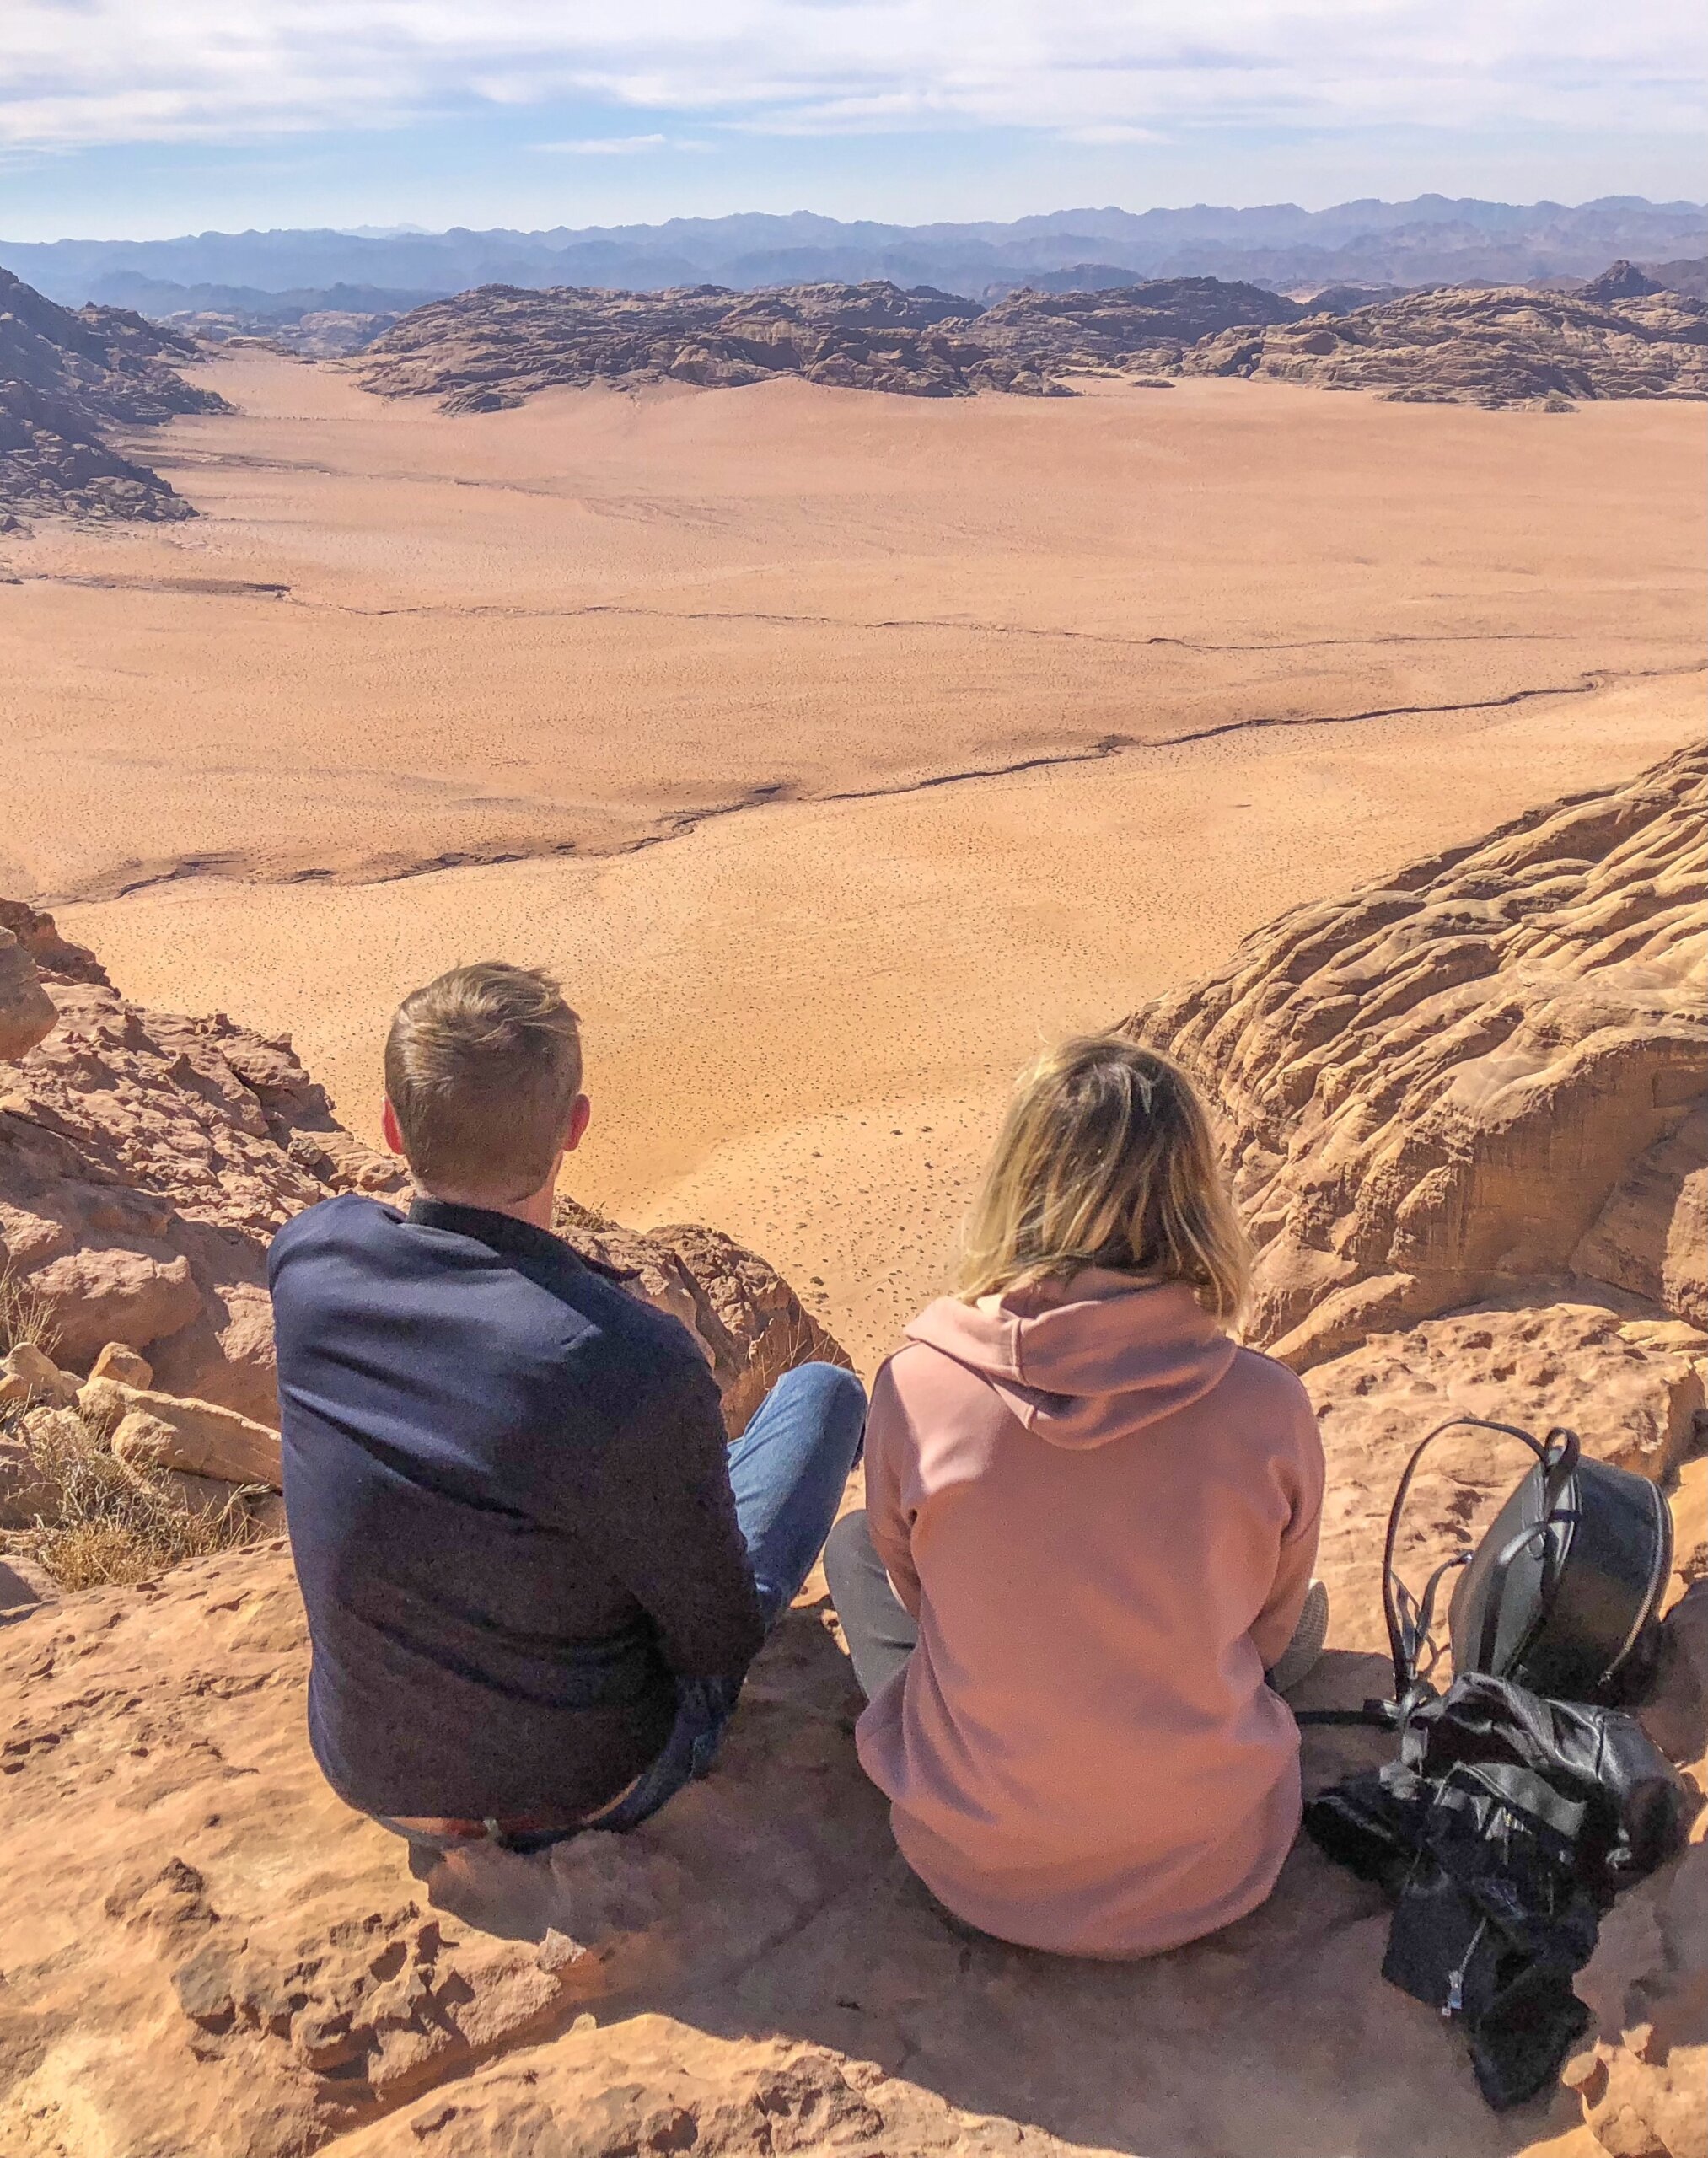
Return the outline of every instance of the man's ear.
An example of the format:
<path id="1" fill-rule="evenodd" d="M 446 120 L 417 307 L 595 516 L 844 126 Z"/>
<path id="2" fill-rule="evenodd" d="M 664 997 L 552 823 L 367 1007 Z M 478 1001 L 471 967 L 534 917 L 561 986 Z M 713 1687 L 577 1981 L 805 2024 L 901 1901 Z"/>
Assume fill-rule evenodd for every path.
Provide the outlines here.
<path id="1" fill-rule="evenodd" d="M 564 1146 L 564 1152 L 573 1151 L 577 1148 L 588 1128 L 591 1114 L 591 1103 L 586 1094 L 578 1094 L 572 1106 Z"/>
<path id="2" fill-rule="evenodd" d="M 405 1145 L 394 1108 L 388 1096 L 384 1101 L 382 1117 L 382 1134 L 389 1151 L 400 1157 L 405 1154 Z"/>

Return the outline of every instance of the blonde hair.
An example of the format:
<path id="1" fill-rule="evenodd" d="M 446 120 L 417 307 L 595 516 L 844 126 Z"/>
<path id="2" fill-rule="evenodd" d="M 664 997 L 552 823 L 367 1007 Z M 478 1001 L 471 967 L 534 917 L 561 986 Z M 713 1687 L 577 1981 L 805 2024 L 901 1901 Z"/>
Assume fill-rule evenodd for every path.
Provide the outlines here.
<path id="1" fill-rule="evenodd" d="M 479 1194 L 508 1200 L 527 1197 L 543 1185 L 564 1142 L 571 1109 L 581 1089 L 583 1069 L 578 1017 L 566 1003 L 558 982 L 545 972 L 492 961 L 455 968 L 408 996 L 394 1017 L 384 1051 L 385 1084 L 412 1173 L 427 1188 Z"/>
<path id="2" fill-rule="evenodd" d="M 1237 1323 L 1249 1292 L 1250 1252 L 1228 1194 L 1206 1112 L 1185 1071 L 1161 1053 L 1121 1034 L 1072 1039 L 1044 1055 L 1020 1082 L 1007 1112 L 964 1235 L 958 1292 L 967 1302 L 1092 1266 L 1125 1270 L 1191 1286 L 1206 1309 L 1227 1323 Z"/>

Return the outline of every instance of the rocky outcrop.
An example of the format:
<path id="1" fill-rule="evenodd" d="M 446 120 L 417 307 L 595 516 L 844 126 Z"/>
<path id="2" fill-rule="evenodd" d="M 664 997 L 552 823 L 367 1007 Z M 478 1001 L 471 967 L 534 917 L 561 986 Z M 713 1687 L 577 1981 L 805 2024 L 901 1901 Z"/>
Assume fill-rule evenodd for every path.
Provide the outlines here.
<path id="1" fill-rule="evenodd" d="M 1705 1292 L 1708 1030 L 1702 996 L 1708 754 L 1677 755 L 1629 784 L 1550 805 L 1345 899 L 1299 909 L 1251 937 L 1220 977 L 1146 1007 L 1129 1025 L 1194 1065 L 1218 1103 L 1237 1189 L 1259 1250 L 1253 1336 L 1302 1371 L 1321 1422 L 1330 1470 L 1319 1569 L 1330 1589 L 1337 1650 L 1383 1651 L 1379 1573 L 1383 1527 L 1400 1467 L 1424 1433 L 1455 1415 L 1580 1432 L 1587 1452 L 1651 1478 L 1669 1494 L 1676 1528 L 1670 1662 L 1662 1694 L 1642 1712 L 1658 1742 L 1708 1786 L 1708 1292 Z M 1708 1853 L 1700 1816 L 1687 1852 L 1616 1905 L 1578 1988 L 1598 2023 L 1565 2075 L 1592 2140 L 1613 2158 L 1700 2158 L 1708 2010 L 1699 1956 Z M 1524 1465 L 1519 1447 L 1467 1431 L 1441 1441 L 1414 1487 L 1397 1562 L 1411 1583 L 1482 1533 Z"/>
<path id="2" fill-rule="evenodd" d="M 489 286 L 416 309 L 368 347 L 358 370 L 364 386 L 383 395 L 434 395 L 448 411 L 497 410 L 548 386 L 605 381 L 628 387 L 669 378 L 709 387 L 739 386 L 786 373 L 824 384 L 931 396 L 1065 394 L 1074 373 L 1249 376 L 1379 392 L 1393 399 L 1496 405 L 1609 397 L 1708 395 L 1708 303 L 1659 289 L 1627 263 L 1577 294 L 1511 288 L 1431 288 L 1365 305 L 1353 287 L 1330 288 L 1308 306 L 1254 285 L 1200 276 L 1136 281 L 1100 291 L 1021 289 L 989 308 L 926 287 L 819 284 L 744 295 L 713 286 L 649 293 Z"/>
<path id="3" fill-rule="evenodd" d="M 906 292 L 890 283 L 802 286 L 747 295 L 710 287 L 657 294 L 489 287 L 421 307 L 370 347 L 360 374 L 367 387 L 382 395 L 438 395 L 448 411 L 490 410 L 555 384 L 607 380 L 627 386 L 667 378 L 705 386 L 739 386 L 786 373 L 826 385 L 930 396 L 1062 394 L 1059 374 L 1177 364 L 1184 348 L 1230 324 L 1277 324 L 1296 319 L 1302 309 L 1262 288 L 1205 277 L 1138 282 L 1112 291 L 1020 292 L 981 312 L 975 303 L 921 287 Z"/>
<path id="4" fill-rule="evenodd" d="M 56 1023 L 57 1011 L 40 985 L 37 969 L 11 931 L 0 927 L 0 1062 L 19 1059 L 46 1037 Z"/>
<path id="5" fill-rule="evenodd" d="M 968 334 L 992 356 L 1042 373 L 1124 371 L 1172 367 L 1203 339 L 1243 325 L 1250 330 L 1294 322 L 1307 311 L 1298 304 L 1260 287 L 1205 276 L 1151 280 L 1100 291 L 1021 290 L 980 314 Z"/>
<path id="6" fill-rule="evenodd" d="M 394 1162 L 373 1154 L 345 1130 L 284 1039 L 265 1039 L 220 1015 L 200 1019 L 151 1012 L 130 1002 L 107 982 L 93 956 L 60 940 L 50 918 L 7 902 L 20 951 L 32 951 L 58 1023 L 38 1045 L 0 1072 L 0 1270 L 41 1309 L 59 1362 L 82 1373 L 110 1341 L 146 1353 L 163 1390 L 218 1403 L 260 1420 L 277 1423 L 264 1254 L 273 1231 L 292 1214 L 341 1189 L 399 1190 L 403 1182 Z"/>
<path id="7" fill-rule="evenodd" d="M 1129 1023 L 1194 1065 L 1222 1105 L 1238 1198 L 1258 1246 L 1254 1337 L 1302 1367 L 1392 1328 L 1530 1284 L 1544 1302 L 1559 1284 L 1583 1280 L 1655 1312 L 1708 1325 L 1703 1225 L 1708 1199 L 1708 1023 L 1700 991 L 1705 931 L 1700 904 L 1708 755 L 1690 750 L 1630 783 L 1530 812 L 1479 843 L 1425 861 L 1346 899 L 1299 908 L 1248 940 L 1221 976 L 1147 1007 Z"/>
<path id="8" fill-rule="evenodd" d="M 568 287 L 542 291 L 492 285 L 419 307 L 368 348 L 359 373 L 365 387 L 382 395 L 435 395 L 448 411 L 486 411 L 516 403 L 544 387 L 606 381 L 628 387 L 669 378 L 706 386 L 737 386 L 787 373 L 823 384 L 927 396 L 967 395 L 975 385 L 968 372 L 988 356 L 959 335 L 975 304 L 922 287 L 908 291 L 883 282 L 861 285 L 814 285 L 751 295 L 710 286 L 643 294 Z"/>
<path id="9" fill-rule="evenodd" d="M 636 1232 L 561 1196 L 555 1210 L 555 1228 L 574 1247 L 623 1273 L 635 1294 L 680 1320 L 701 1342 L 721 1390 L 724 1415 L 733 1437 L 740 1434 L 752 1414 L 783 1372 L 805 1361 L 822 1361 L 849 1367 L 848 1355 L 808 1312 L 791 1288 L 767 1263 L 720 1232 L 698 1225 L 680 1225 Z"/>
<path id="10" fill-rule="evenodd" d="M 227 410 L 218 394 L 186 382 L 177 370 L 200 357 L 191 341 L 126 309 L 90 306 L 72 311 L 51 302 L 0 269 L 0 531 L 29 515 L 52 512 L 130 519 L 182 518 L 195 513 L 158 475 L 123 457 L 105 438 L 110 427 L 151 427 L 178 413 Z"/>
<path id="11" fill-rule="evenodd" d="M 1662 282 L 1652 276 L 1628 260 L 1621 259 L 1576 288 L 1576 298 L 1595 306 L 1611 302 L 1652 297 L 1667 290 Z"/>
<path id="12" fill-rule="evenodd" d="M 1181 360 L 1183 373 L 1296 382 L 1327 389 L 1376 391 L 1394 401 L 1463 403 L 1493 407 L 1610 398 L 1708 396 L 1708 303 L 1673 293 L 1630 294 L 1622 290 L 1603 297 L 1510 288 L 1433 288 L 1330 318 L 1323 315 L 1261 330 L 1231 329 L 1200 344 Z"/>
<path id="13" fill-rule="evenodd" d="M 79 1375 L 112 1343 L 146 1355 L 158 1388 L 277 1425 L 271 1324 L 265 1285 L 266 1253 L 274 1231 L 297 1211 L 343 1190 L 401 1197 L 407 1181 L 395 1159 L 375 1153 L 344 1128 L 285 1038 L 264 1039 L 221 1014 L 196 1019 L 132 1005 L 108 982 L 94 955 L 61 939 L 50 916 L 0 900 L 0 1030 L 19 1045 L 0 1074 L 0 1274 L 39 1311 L 59 1364 Z M 737 1432 L 780 1372 L 810 1357 L 847 1360 L 765 1261 L 713 1232 L 688 1227 L 638 1236 L 566 1201 L 561 1218 L 569 1237 L 631 1275 L 636 1291 L 684 1319 L 704 1346 Z"/>

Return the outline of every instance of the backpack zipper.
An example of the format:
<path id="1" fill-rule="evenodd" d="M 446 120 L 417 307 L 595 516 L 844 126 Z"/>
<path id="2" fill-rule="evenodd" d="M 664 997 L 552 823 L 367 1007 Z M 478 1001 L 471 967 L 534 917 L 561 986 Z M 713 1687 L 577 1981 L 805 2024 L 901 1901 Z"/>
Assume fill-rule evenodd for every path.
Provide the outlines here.
<path id="1" fill-rule="evenodd" d="M 1440 2011 L 1444 2019 L 1449 2019 L 1462 2010 L 1464 2003 L 1464 1983 L 1469 1967 L 1489 1924 L 1488 1915 L 1485 1914 L 1480 1919 L 1464 1952 L 1458 1967 L 1448 1974 L 1448 2000 Z"/>

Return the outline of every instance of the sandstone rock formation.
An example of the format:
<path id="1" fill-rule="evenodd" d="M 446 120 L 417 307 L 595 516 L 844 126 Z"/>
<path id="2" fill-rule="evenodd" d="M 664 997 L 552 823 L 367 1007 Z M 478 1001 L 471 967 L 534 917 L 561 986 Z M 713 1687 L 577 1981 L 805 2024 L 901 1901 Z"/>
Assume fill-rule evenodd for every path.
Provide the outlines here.
<path id="1" fill-rule="evenodd" d="M 200 356 L 188 338 L 153 325 L 127 309 L 90 306 L 72 311 L 51 302 L 0 269 L 0 531 L 32 513 L 70 512 L 89 517 L 153 519 L 187 518 L 194 512 L 158 475 L 128 460 L 105 441 L 108 428 L 154 425 L 176 413 L 227 409 L 218 394 L 186 382 L 176 370 Z"/>
<path id="2" fill-rule="evenodd" d="M 1662 293 L 1668 287 L 1628 260 L 1619 259 L 1598 276 L 1576 287 L 1576 297 L 1594 305 L 1613 301 L 1647 298 Z"/>
<path id="3" fill-rule="evenodd" d="M 220 1014 L 198 1019 L 147 1011 L 124 1000 L 90 953 L 59 938 L 51 917 L 0 899 L 0 1044 L 10 1027 L 18 1060 L 0 1069 L 0 1274 L 43 1312 L 58 1363 L 81 1375 L 110 1343 L 146 1354 L 156 1387 L 277 1425 L 271 1316 L 265 1290 L 265 1255 L 274 1231 L 293 1213 L 342 1190 L 401 1198 L 407 1181 L 395 1159 L 374 1153 L 344 1128 L 284 1039 L 263 1039 Z M 561 1219 L 570 1237 L 634 1276 L 636 1291 L 685 1320 L 706 1349 L 736 1432 L 781 1371 L 813 1357 L 847 1360 L 765 1262 L 713 1232 L 685 1227 L 640 1237 L 566 1202 Z M 48 1001 L 51 1033 L 35 997 Z"/>
<path id="4" fill-rule="evenodd" d="M 437 395 L 448 411 L 484 411 L 513 404 L 543 387 L 605 380 L 628 386 L 668 378 L 706 386 L 744 384 L 783 373 L 833 385 L 932 396 L 966 395 L 973 386 L 967 371 L 987 356 L 957 336 L 974 304 L 924 287 L 906 291 L 882 282 L 857 286 L 819 285 L 748 295 L 712 286 L 642 294 L 569 287 L 543 291 L 493 285 L 421 306 L 369 347 L 359 371 L 364 386 L 383 395 Z"/>
<path id="5" fill-rule="evenodd" d="M 746 295 L 710 286 L 659 294 L 488 287 L 420 307 L 368 348 L 360 378 L 378 394 L 439 395 L 448 411 L 489 410 L 554 384 L 606 380 L 628 385 L 668 378 L 706 386 L 737 386 L 784 373 L 825 384 L 936 397 L 995 391 L 1023 395 L 1061 394 L 1061 373 L 1118 371 L 1179 362 L 1183 349 L 1231 325 L 1289 323 L 1303 310 L 1260 287 L 1204 277 L 1140 282 L 1108 291 L 1018 292 L 991 309 L 922 287 L 906 292 L 889 283 L 801 286 Z"/>
<path id="6" fill-rule="evenodd" d="M 340 1189 L 399 1190 L 396 1165 L 374 1156 L 344 1130 L 285 1041 L 266 1041 L 219 1015 L 201 1020 L 148 1012 L 128 1002 L 107 982 L 93 956 L 58 939 L 51 920 L 8 901 L 3 916 L 35 959 L 59 1018 L 52 1033 L 0 1075 L 0 1270 L 43 1307 L 59 1362 L 83 1372 L 109 1341 L 146 1353 L 164 1391 L 219 1402 L 261 1420 L 277 1423 L 264 1254 L 272 1232 L 290 1215 Z"/>
<path id="7" fill-rule="evenodd" d="M 1670 293 L 1628 295 L 1624 287 L 1616 294 L 1540 293 L 1523 287 L 1428 289 L 1330 319 L 1323 316 L 1256 331 L 1231 329 L 1204 341 L 1181 360 L 1184 373 L 1291 381 L 1329 389 L 1374 390 L 1395 401 L 1465 403 L 1493 407 L 1613 397 L 1702 397 L 1708 395 L 1708 303 Z"/>
<path id="8" fill-rule="evenodd" d="M 1708 303 L 1661 290 L 1627 263 L 1576 295 L 1514 288 L 1432 288 L 1362 306 L 1351 287 L 1332 288 L 1308 307 L 1257 286 L 1200 276 L 1140 281 L 1100 291 L 1021 289 L 989 308 L 926 287 L 824 284 L 744 294 L 712 286 L 647 293 L 487 287 L 418 307 L 367 348 L 357 373 L 379 395 L 437 396 L 450 411 L 496 410 L 546 386 L 607 381 L 626 386 L 669 378 L 708 386 L 739 386 L 785 373 L 818 383 L 910 395 L 1064 394 L 1073 373 L 1211 374 L 1294 380 L 1329 388 L 1375 389 L 1399 400 L 1512 404 L 1586 398 L 1708 395 Z"/>
<path id="9" fill-rule="evenodd" d="M 0 927 L 0 1061 L 19 1059 L 45 1038 L 56 1023 L 56 1010 L 40 985 L 37 969 L 12 931 Z"/>
<path id="10" fill-rule="evenodd" d="M 1255 1337 L 1302 1367 L 1382 1331 L 1528 1284 L 1592 1283 L 1655 1312 L 1708 1325 L 1705 1221 L 1708 1210 L 1708 1023 L 1700 991 L 1705 936 L 1701 905 L 1708 754 L 1684 751 L 1633 782 L 1528 813 L 1479 843 L 1420 862 L 1347 899 L 1299 908 L 1245 942 L 1230 968 L 1208 983 L 1148 1005 L 1130 1023 L 1194 1065 L 1219 1101 L 1227 1123 L 1237 1193 L 1258 1246 Z"/>
<path id="11" fill-rule="evenodd" d="M 1141 282 L 1115 289 L 1067 292 L 1021 290 L 987 309 L 969 327 L 968 336 L 996 357 L 1027 366 L 1040 373 L 1123 370 L 1172 366 L 1202 340 L 1243 325 L 1249 330 L 1296 322 L 1307 309 L 1257 285 L 1207 277 L 1180 277 Z"/>
<path id="12" fill-rule="evenodd" d="M 682 1321 L 700 1340 L 720 1388 L 725 1419 L 732 1436 L 736 1436 L 782 1372 L 803 1362 L 819 1361 L 849 1367 L 848 1355 L 807 1311 L 793 1291 L 768 1264 L 722 1233 L 698 1225 L 675 1225 L 642 1233 L 626 1229 L 594 1211 L 560 1195 L 554 1213 L 556 1231 L 574 1246 L 626 1274 L 635 1293 Z"/>

